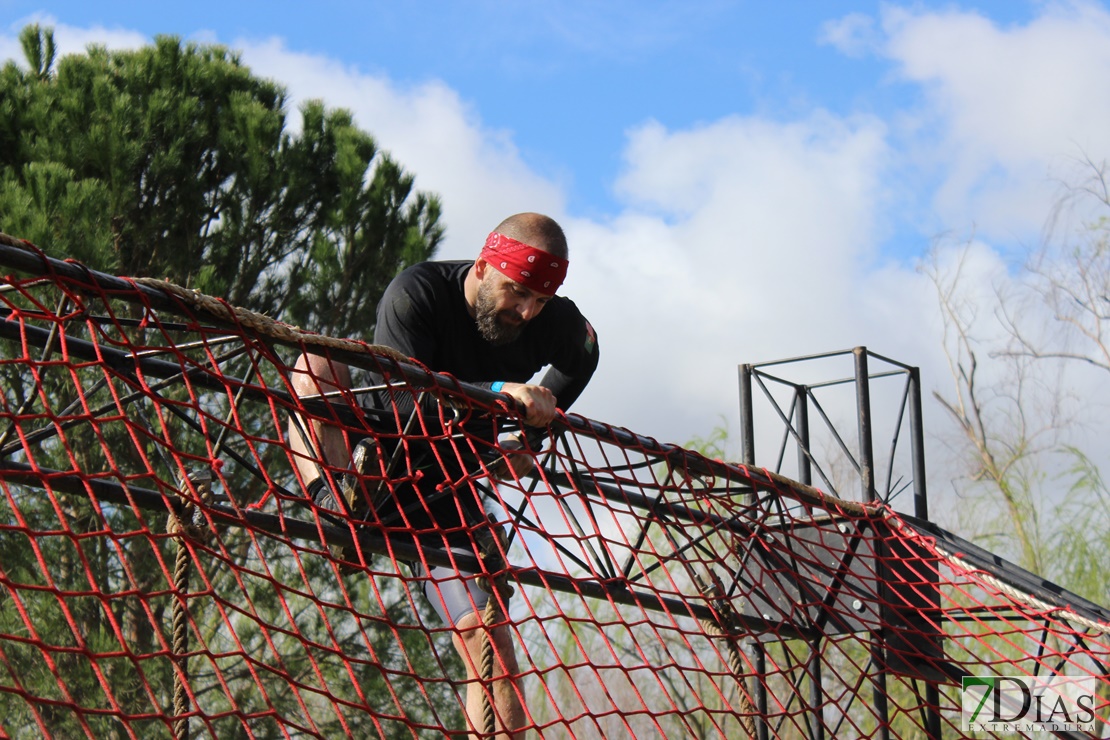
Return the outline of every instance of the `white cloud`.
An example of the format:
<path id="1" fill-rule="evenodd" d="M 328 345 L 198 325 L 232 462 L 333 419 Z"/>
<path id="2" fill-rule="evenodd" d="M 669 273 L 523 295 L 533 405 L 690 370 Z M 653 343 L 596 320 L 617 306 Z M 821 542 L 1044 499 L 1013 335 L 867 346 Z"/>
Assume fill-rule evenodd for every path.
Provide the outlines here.
<path id="1" fill-rule="evenodd" d="M 935 207 L 947 223 L 977 222 L 984 235 L 1006 239 L 1040 229 L 1054 195 L 1053 176 L 1075 157 L 1105 158 L 1110 151 L 1110 130 L 1104 125 L 1110 116 L 1110 98 L 1100 93 L 1110 81 L 1110 15 L 1105 8 L 1088 3 L 1046 4 L 1044 14 L 1024 26 L 1002 27 L 977 14 L 959 11 L 929 12 L 887 7 L 881 15 L 886 40 L 881 53 L 896 63 L 904 80 L 925 90 L 925 105 L 917 114 L 935 126 L 935 141 L 911 140 L 909 144 L 930 147 L 926 155 L 939 170 L 944 182 L 935 194 Z"/>
<path id="2" fill-rule="evenodd" d="M 1034 244 L 1059 191 L 1052 178 L 1068 158 L 1084 153 L 1099 161 L 1110 155 L 1109 100 L 1096 93 L 1110 83 L 1110 15 L 1091 5 L 1054 6 L 1026 26 L 1002 28 L 972 13 L 912 13 L 895 9 L 883 13 L 884 53 L 898 63 L 905 80 L 926 91 L 915 128 L 902 128 L 903 121 L 843 118 L 819 111 L 789 122 L 735 116 L 673 132 L 652 121 L 630 131 L 618 191 L 626 200 L 626 211 L 606 225 L 593 224 L 576 235 L 588 255 L 584 302 L 606 318 L 600 329 L 608 355 L 604 368 L 617 368 L 602 388 L 628 388 L 627 382 L 646 375 L 637 399 L 607 391 L 583 397 L 592 414 L 676 443 L 709 430 L 723 415 L 734 418 L 737 364 L 860 346 L 923 367 L 927 390 L 949 383 L 933 287 L 908 264 L 875 263 L 887 211 L 907 205 L 897 200 L 907 163 L 922 164 L 941 183 L 930 191 L 928 177 L 910 181 L 936 210 L 917 218 L 957 233 L 975 230 L 995 246 L 979 245 L 975 251 L 984 270 L 1004 265 L 997 252 Z M 857 50 L 874 39 L 858 38 L 870 25 L 852 18 Z M 1004 269 L 991 279 L 1004 287 L 1010 276 Z M 918 252 L 928 249 L 933 235 L 924 234 Z"/>
<path id="3" fill-rule="evenodd" d="M 709 432 L 724 417 L 735 417 L 738 364 L 882 342 L 893 329 L 894 309 L 870 317 L 860 310 L 872 287 L 865 268 L 874 250 L 874 219 L 883 196 L 880 177 L 888 160 L 883 125 L 874 119 L 841 120 L 819 110 L 807 119 L 783 125 L 761 119 L 733 117 L 696 129 L 672 132 L 653 122 L 631 132 L 619 188 L 631 205 L 609 224 L 573 224 L 577 258 L 571 292 L 591 317 L 596 314 L 606 358 L 602 373 L 613 389 L 643 384 L 633 399 L 629 393 L 601 392 L 583 398 L 592 413 L 675 443 Z"/>
<path id="4" fill-rule="evenodd" d="M 88 46 L 94 44 L 113 49 L 137 48 L 149 43 L 149 39 L 142 34 L 134 31 L 116 28 L 111 29 L 98 25 L 85 28 L 77 27 L 58 22 L 53 15 L 38 13 L 18 19 L 7 26 L 9 34 L 0 34 L 0 61 L 10 59 L 25 67 L 24 55 L 17 36 L 23 28 L 32 24 L 38 24 L 44 29 L 52 29 L 58 58 L 65 55 L 84 52 Z"/>
<path id="5" fill-rule="evenodd" d="M 880 40 L 876 27 L 875 17 L 862 13 L 851 13 L 841 18 L 826 22 L 821 29 L 820 41 L 834 47 L 847 56 L 857 58 L 874 51 Z"/>
<path id="6" fill-rule="evenodd" d="M 1105 12 L 1091 5 L 1054 6 L 1028 25 L 1002 28 L 971 13 L 885 10 L 876 25 L 857 15 L 825 28 L 825 40 L 853 54 L 872 48 L 896 64 L 904 84 L 925 91 L 918 108 L 895 113 L 890 120 L 816 110 L 790 121 L 736 115 L 678 130 L 648 120 L 629 130 L 617 190 L 624 200 L 621 212 L 594 221 L 567 214 L 561 185 L 537 174 L 522 161 L 510 131 L 490 129 L 465 97 L 435 79 L 411 86 L 325 57 L 291 51 L 282 39 L 230 41 L 254 71 L 286 85 L 294 105 L 311 97 L 348 110 L 417 177 L 417 187 L 442 194 L 449 233 L 441 258 L 470 258 L 491 227 L 511 211 L 541 210 L 562 220 L 572 241 L 572 265 L 567 290 L 598 328 L 604 358 L 598 375 L 575 411 L 674 443 L 708 433 L 722 418 L 735 419 L 738 364 L 861 346 L 922 367 L 927 388 L 947 383 L 931 287 L 910 265 L 878 261 L 889 222 L 902 218 L 904 189 L 935 203 L 935 212 L 909 216 L 960 233 L 978 224 L 982 238 L 997 240 L 1037 234 L 1052 201 L 1047 178 L 1060 159 L 1082 148 L 1098 160 L 1110 151 L 1106 89 L 1110 72 L 1110 23 Z M 72 51 L 93 39 L 127 47 L 143 42 L 138 33 L 55 27 Z M 925 168 L 929 177 L 910 180 L 906 162 Z M 13 48 L 14 34 L 0 37 L 0 52 Z"/>
<path id="7" fill-rule="evenodd" d="M 441 194 L 448 209 L 445 219 L 456 238 L 440 256 L 469 258 L 488 230 L 510 211 L 543 210 L 562 220 L 572 243 L 572 269 L 565 289 L 598 328 L 604 359 L 599 373 L 575 410 L 674 443 L 705 434 L 736 411 L 736 364 L 869 343 L 881 344 L 897 312 L 888 310 L 860 320 L 860 269 L 875 252 L 874 219 L 884 195 L 880 178 L 888 158 L 883 123 L 873 118 L 844 120 L 819 110 L 804 120 L 784 124 L 753 118 L 730 117 L 696 129 L 669 131 L 650 121 L 630 132 L 619 188 L 628 207 L 605 223 L 565 217 L 559 187 L 526 169 L 507 132 L 489 130 L 455 92 L 435 81 L 405 90 L 383 77 L 362 72 L 323 58 L 292 53 L 279 41 L 234 43 L 254 72 L 283 81 L 295 102 L 313 96 L 354 111 L 359 121 L 418 176 L 418 185 Z"/>
<path id="8" fill-rule="evenodd" d="M 289 50 L 281 39 L 262 41 L 238 40 L 232 45 L 256 74 L 275 79 L 288 89 L 293 109 L 307 99 L 320 98 L 330 107 L 344 107 L 353 113 L 359 126 L 373 133 L 380 147 L 390 152 L 407 170 L 416 174 L 416 188 L 443 195 L 444 220 L 448 227 L 447 238 L 438 256 L 444 260 L 475 257 L 488 232 L 508 214 L 528 210 L 546 212 L 558 218 L 563 214 L 564 196 L 559 187 L 530 171 L 523 163 L 509 133 L 486 128 L 477 113 L 453 90 L 434 79 L 409 89 L 396 84 L 385 75 L 366 73 L 328 58 Z"/>

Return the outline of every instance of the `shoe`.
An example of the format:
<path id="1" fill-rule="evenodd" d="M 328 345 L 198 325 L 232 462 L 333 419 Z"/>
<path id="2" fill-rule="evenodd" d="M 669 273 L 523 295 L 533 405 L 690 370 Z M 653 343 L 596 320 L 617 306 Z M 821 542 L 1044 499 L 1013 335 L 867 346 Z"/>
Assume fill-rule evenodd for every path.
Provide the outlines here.
<path id="1" fill-rule="evenodd" d="M 377 441 L 371 438 L 364 438 L 357 443 L 352 452 L 352 463 L 353 473 L 342 474 L 337 481 L 339 488 L 351 517 L 364 520 L 371 509 L 376 508 L 388 491 L 381 478 L 380 451 Z M 360 484 L 365 487 L 365 494 Z"/>
<path id="2" fill-rule="evenodd" d="M 318 489 L 313 497 L 313 503 L 322 510 L 321 517 L 336 526 L 342 527 L 344 523 L 337 517 L 324 515 L 323 512 L 327 512 L 341 515 L 343 512 L 336 500 L 336 494 L 322 477 Z M 327 546 L 333 560 L 337 561 L 341 574 L 347 575 L 352 573 L 357 569 L 348 563 L 358 562 L 358 554 L 353 544 L 328 542 Z"/>
<path id="3" fill-rule="evenodd" d="M 359 483 L 371 476 L 380 476 L 379 452 L 376 440 L 366 438 L 358 442 L 352 452 L 352 464 L 353 472 L 338 474 L 334 477 L 337 492 L 324 482 L 315 498 L 315 503 L 321 508 L 341 514 L 344 509 L 351 519 L 365 519 L 376 499 L 380 497 L 382 490 L 387 490 L 380 478 L 374 482 L 367 482 L 365 495 Z M 361 569 L 350 563 L 359 563 L 359 555 L 354 543 L 328 544 L 332 557 L 338 562 L 341 572 L 346 575 L 356 572 Z M 344 508 L 340 509 L 340 498 Z"/>

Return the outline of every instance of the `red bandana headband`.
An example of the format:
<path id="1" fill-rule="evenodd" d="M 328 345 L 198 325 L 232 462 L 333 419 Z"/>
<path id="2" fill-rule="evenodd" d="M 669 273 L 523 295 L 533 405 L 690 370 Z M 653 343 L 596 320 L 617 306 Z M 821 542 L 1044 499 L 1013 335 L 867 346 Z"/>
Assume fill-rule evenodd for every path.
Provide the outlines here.
<path id="1" fill-rule="evenodd" d="M 532 290 L 545 295 L 553 295 L 565 279 L 568 265 L 568 261 L 513 239 L 497 232 L 492 232 L 488 237 L 482 250 L 480 257 L 498 271 L 510 279 Z"/>

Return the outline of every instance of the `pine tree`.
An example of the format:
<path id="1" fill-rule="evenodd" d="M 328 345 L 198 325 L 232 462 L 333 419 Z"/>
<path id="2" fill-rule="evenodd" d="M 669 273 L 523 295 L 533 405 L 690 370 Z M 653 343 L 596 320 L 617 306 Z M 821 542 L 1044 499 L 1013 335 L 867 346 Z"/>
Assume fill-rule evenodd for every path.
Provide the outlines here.
<path id="1" fill-rule="evenodd" d="M 153 45 L 133 51 L 109 51 L 99 46 L 54 62 L 52 32 L 30 25 L 20 34 L 29 69 L 8 62 L 0 73 L 0 230 L 40 244 L 55 256 L 75 258 L 97 269 L 118 274 L 161 277 L 316 331 L 367 338 L 373 327 L 373 307 L 396 271 L 432 256 L 443 235 L 438 198 L 414 190 L 414 177 L 378 149 L 372 136 L 356 127 L 350 114 L 313 101 L 303 106 L 301 133 L 292 135 L 287 128 L 284 92 L 276 83 L 253 76 L 236 55 L 222 47 L 185 44 L 173 37 L 158 37 Z"/>
<path id="2" fill-rule="evenodd" d="M 327 109 L 319 100 L 304 105 L 298 134 L 288 130 L 285 92 L 276 83 L 254 76 L 235 54 L 222 47 L 162 37 L 134 52 L 92 48 L 57 60 L 52 31 L 31 25 L 21 33 L 26 69 L 9 62 L 0 70 L 0 230 L 42 246 L 52 257 L 74 258 L 101 272 L 162 278 L 323 334 L 370 339 L 374 309 L 388 282 L 405 266 L 430 258 L 443 236 L 437 197 L 414 190 L 414 179 L 355 125 L 348 111 Z M 41 561 L 22 536 L 0 535 L 0 559 L 5 575 L 19 583 L 43 583 L 41 562 L 49 562 L 52 587 L 76 592 L 88 591 L 90 572 L 96 581 L 96 591 L 123 596 L 69 599 L 70 613 L 61 615 L 58 602 L 48 591 L 28 595 L 25 604 L 51 643 L 72 646 L 84 641 L 94 652 L 120 645 L 114 630 L 119 624 L 133 653 L 157 654 L 150 618 L 163 625 L 168 618 L 168 598 L 142 600 L 135 593 L 166 590 L 164 562 L 172 562 L 171 549 L 162 539 L 45 537 L 40 543 Z M 96 511 L 87 500 L 66 499 L 65 511 L 34 503 L 41 491 L 13 486 L 20 515 L 37 531 L 92 531 L 103 525 L 103 515 L 125 533 L 165 524 L 163 518 L 139 519 L 126 507 Z M 156 712 L 169 703 L 173 668 L 167 659 L 120 660 L 100 669 L 123 711 Z M 66 430 L 66 445 L 83 471 L 138 475 L 150 462 L 134 459 L 136 443 L 123 438 L 127 432 L 106 422 L 96 436 L 86 427 Z M 383 685 L 387 674 L 371 671 L 359 676 L 361 692 L 389 707 L 398 694 L 413 718 L 433 716 L 447 724 L 462 722 L 454 697 L 424 694 L 414 681 L 405 687 Z M 448 638 L 440 638 L 439 663 L 431 656 L 426 638 L 407 630 L 405 641 L 425 641 L 408 650 L 387 632 L 373 636 L 383 668 L 425 654 L 423 669 L 437 674 L 447 664 L 462 673 Z M 57 678 L 36 658 L 38 652 L 18 643 L 4 646 L 8 666 L 32 695 L 53 696 Z M 100 679 L 80 653 L 59 653 L 59 668 L 75 701 L 87 706 L 104 705 Z M 228 681 L 227 708 L 258 711 L 261 701 L 250 674 L 231 662 L 220 667 Z M 0 692 L 0 726 L 17 734 L 37 728 L 18 694 Z M 59 737 L 83 733 L 65 707 L 45 703 L 34 710 Z M 36 392 L 12 365 L 0 380 L 7 408 L 18 408 Z M 275 647 L 288 671 L 309 670 L 304 645 L 279 638 Z M 272 609 L 271 619 L 282 621 L 268 581 L 246 582 L 254 609 Z M 297 486 L 279 448 L 260 453 L 279 485 Z M 59 409 L 74 379 L 43 375 L 42 393 Z M 403 619 L 397 607 L 408 602 L 395 578 L 378 586 L 396 602 L 381 605 L 384 616 Z M 281 579 L 282 570 L 296 567 L 274 543 L 262 543 L 274 578 Z M 271 409 L 242 407 L 238 421 L 247 427 L 273 423 Z M 91 727 L 101 737 L 123 737 L 136 728 L 125 728 L 108 714 Z M 326 628 L 310 608 L 297 628 L 327 644 Z M 268 641 L 247 626 L 236 636 L 246 649 L 268 650 Z M 226 571 L 212 576 L 213 589 L 227 588 L 232 600 L 242 587 Z M 22 625 L 13 610 L 0 609 L 0 633 L 11 634 Z M 161 430 L 150 409 L 134 404 L 126 409 L 133 418 Z M 221 737 L 242 733 L 235 715 L 219 721 L 216 728 Z M 268 698 L 295 711 L 297 697 L 276 687 Z M 203 439 L 184 437 L 182 452 L 204 455 Z M 224 365 L 224 372 L 245 377 L 251 369 L 249 360 Z M 148 457 L 165 467 L 155 478 L 174 479 L 171 461 L 159 463 L 154 444 Z M 306 567 L 321 579 L 335 577 L 320 559 Z M 244 491 L 258 487 L 245 473 L 228 473 Z M 0 499 L 0 523 L 16 522 L 15 510 Z M 344 716 L 347 728 L 372 729 L 371 720 Z M 220 623 L 212 619 L 206 641 L 220 645 Z M 324 664 L 341 682 L 347 675 L 342 661 Z M 353 598 L 369 599 L 367 584 L 348 586 Z M 337 718 L 320 720 L 321 730 L 341 732 Z M 260 555 L 242 538 L 242 562 Z M 353 651 L 361 647 L 352 630 L 342 633 Z M 252 727 L 261 736 L 282 734 L 277 727 Z M 118 459 L 106 460 L 119 434 Z M 386 729 L 409 737 L 407 726 Z M 0 341 L 0 353 L 19 349 Z M 224 539 L 229 552 L 236 545 L 233 536 Z M 260 379 L 281 388 L 281 378 Z M 169 399 L 182 389 L 163 389 Z"/>

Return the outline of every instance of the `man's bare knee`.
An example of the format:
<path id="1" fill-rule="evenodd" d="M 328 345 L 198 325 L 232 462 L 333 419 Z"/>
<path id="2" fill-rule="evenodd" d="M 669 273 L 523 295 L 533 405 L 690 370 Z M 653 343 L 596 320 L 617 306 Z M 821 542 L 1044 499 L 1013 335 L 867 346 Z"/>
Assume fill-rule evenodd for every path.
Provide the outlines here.
<path id="1" fill-rule="evenodd" d="M 347 365 L 317 354 L 304 353 L 299 356 L 294 366 L 294 371 L 292 375 L 292 384 L 299 395 L 315 395 L 343 388 L 349 388 L 351 384 L 350 370 Z"/>
<path id="2" fill-rule="evenodd" d="M 320 475 L 319 464 L 323 462 L 340 467 L 346 467 L 350 458 L 350 450 L 344 435 L 339 429 L 315 419 L 310 421 L 300 414 L 296 413 L 290 415 L 288 431 L 293 462 L 307 483 Z M 301 399 L 315 397 L 351 387 L 350 371 L 346 365 L 317 354 L 303 353 L 297 358 L 290 380 L 295 395 Z"/>

